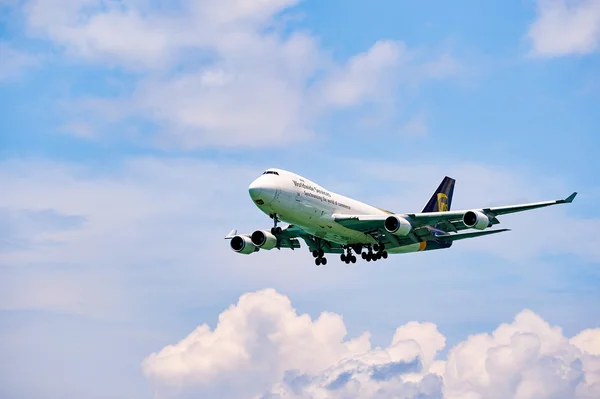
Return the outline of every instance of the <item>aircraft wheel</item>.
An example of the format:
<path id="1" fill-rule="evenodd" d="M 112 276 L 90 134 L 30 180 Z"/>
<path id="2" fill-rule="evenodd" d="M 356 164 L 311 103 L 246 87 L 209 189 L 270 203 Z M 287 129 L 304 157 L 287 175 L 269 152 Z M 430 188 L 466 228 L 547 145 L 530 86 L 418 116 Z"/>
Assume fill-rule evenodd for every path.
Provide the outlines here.
<path id="1" fill-rule="evenodd" d="M 321 263 L 322 265 L 326 265 L 327 263 L 327 259 L 325 258 L 321 258 Z"/>
<path id="2" fill-rule="evenodd" d="M 366 253 L 364 259 L 368 262 L 370 262 L 372 259 L 371 255 L 368 253 Z"/>
<path id="3" fill-rule="evenodd" d="M 380 251 L 381 251 L 383 252 L 385 248 L 385 245 L 382 243 L 380 243 L 379 245 L 380 249 L 379 247 Z"/>
<path id="4" fill-rule="evenodd" d="M 378 250 L 379 252 L 379 244 L 374 244 L 373 246 L 373 250 L 377 252 Z"/>
<path id="5" fill-rule="evenodd" d="M 272 229 L 271 227 L 271 234 L 275 235 L 276 234 L 276 230 L 274 226 Z"/>
<path id="6" fill-rule="evenodd" d="M 313 257 L 315 258 L 319 257 L 319 252 L 317 250 L 313 250 L 312 253 Z"/>
<path id="7" fill-rule="evenodd" d="M 275 234 L 281 234 L 282 232 L 282 231 L 281 227 L 276 227 L 275 230 Z"/>
<path id="8" fill-rule="evenodd" d="M 321 258 L 316 258 L 315 261 L 315 263 L 318 267 L 321 263 Z"/>
<path id="9" fill-rule="evenodd" d="M 323 257 L 324 256 L 324 252 L 321 248 L 318 253 L 320 257 Z"/>
<path id="10" fill-rule="evenodd" d="M 342 262 L 346 262 L 346 258 L 347 259 L 345 254 L 341 254 L 340 257 L 340 258 Z"/>
<path id="11" fill-rule="evenodd" d="M 383 259 L 387 259 L 388 257 L 388 253 L 385 251 L 383 251 L 382 254 Z"/>
<path id="12" fill-rule="evenodd" d="M 366 253 L 362 252 L 361 255 L 362 259 L 366 259 Z"/>
<path id="13" fill-rule="evenodd" d="M 357 259 L 356 256 L 352 255 L 350 260 L 352 263 L 356 263 Z"/>
<path id="14" fill-rule="evenodd" d="M 377 253 L 376 257 L 377 259 L 378 260 L 382 258 L 382 254 L 381 253 Z"/>

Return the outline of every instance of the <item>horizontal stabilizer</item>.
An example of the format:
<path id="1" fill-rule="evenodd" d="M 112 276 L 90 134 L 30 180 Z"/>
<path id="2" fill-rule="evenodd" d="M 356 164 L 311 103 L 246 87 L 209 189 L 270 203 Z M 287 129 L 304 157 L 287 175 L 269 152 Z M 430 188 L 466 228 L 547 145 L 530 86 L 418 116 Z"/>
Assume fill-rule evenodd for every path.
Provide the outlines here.
<path id="1" fill-rule="evenodd" d="M 438 241 L 454 241 L 458 240 L 471 238 L 483 236 L 508 231 L 511 229 L 499 229 L 497 230 L 493 230 L 477 232 L 466 233 L 452 234 L 441 236 L 436 237 Z"/>

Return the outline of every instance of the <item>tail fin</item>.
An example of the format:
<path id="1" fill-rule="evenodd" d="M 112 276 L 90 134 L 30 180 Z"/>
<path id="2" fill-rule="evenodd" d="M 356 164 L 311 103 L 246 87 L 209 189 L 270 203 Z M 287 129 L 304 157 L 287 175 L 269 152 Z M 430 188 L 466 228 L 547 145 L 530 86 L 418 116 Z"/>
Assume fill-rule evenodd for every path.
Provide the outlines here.
<path id="1" fill-rule="evenodd" d="M 440 212 L 449 211 L 451 207 L 452 198 L 455 184 L 455 179 L 446 176 L 442 181 L 437 189 L 434 193 L 425 207 L 422 212 L 424 213 L 435 212 Z"/>

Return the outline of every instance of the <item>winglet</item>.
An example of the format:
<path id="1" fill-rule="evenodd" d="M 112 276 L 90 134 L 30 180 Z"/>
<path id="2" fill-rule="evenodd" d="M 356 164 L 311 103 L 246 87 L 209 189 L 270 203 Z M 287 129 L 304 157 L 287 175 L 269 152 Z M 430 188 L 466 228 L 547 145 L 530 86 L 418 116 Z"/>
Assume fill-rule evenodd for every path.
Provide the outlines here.
<path id="1" fill-rule="evenodd" d="M 565 203 L 572 203 L 577 194 L 577 192 L 573 192 L 572 194 L 565 199 L 564 200 Z"/>
<path id="2" fill-rule="evenodd" d="M 237 230 L 235 229 L 232 230 L 227 234 L 228 235 L 223 238 L 225 239 L 230 239 L 234 237 L 236 234 L 237 236 Z"/>

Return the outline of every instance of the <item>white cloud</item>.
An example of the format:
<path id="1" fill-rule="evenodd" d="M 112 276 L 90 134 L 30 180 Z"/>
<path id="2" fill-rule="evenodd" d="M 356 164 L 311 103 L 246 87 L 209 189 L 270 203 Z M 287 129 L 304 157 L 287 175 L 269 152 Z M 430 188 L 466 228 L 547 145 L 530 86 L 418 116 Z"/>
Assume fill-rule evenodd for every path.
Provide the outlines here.
<path id="1" fill-rule="evenodd" d="M 15 48 L 5 41 L 0 41 L 0 60 L 3 60 L 0 63 L 0 82 L 6 80 L 13 79 L 19 76 L 24 69 L 36 66 L 39 62 L 37 57 L 19 50 Z"/>
<path id="2" fill-rule="evenodd" d="M 269 283 L 295 290 L 347 282 L 355 277 L 354 272 L 341 277 L 333 269 L 324 271 L 314 267 L 308 270 L 298 265 L 314 265 L 308 252 L 273 251 L 243 258 L 231 251 L 223 236 L 233 227 L 249 232 L 271 226 L 271 220 L 257 210 L 248 197 L 247 187 L 260 171 L 253 167 L 224 165 L 188 158 L 166 159 L 143 157 L 126 160 L 102 172 L 91 166 L 35 160 L 13 160 L 0 163 L 0 184 L 7 194 L 0 196 L 0 256 L 5 267 L 0 268 L 0 309 L 41 309 L 105 317 L 120 317 L 138 306 L 142 308 L 164 294 L 171 303 L 209 301 L 220 287 L 214 281 L 229 280 L 228 289 L 238 292 L 267 279 Z M 287 273 L 275 273 L 283 264 Z M 140 273 L 148 280 L 139 283 Z"/>
<path id="3" fill-rule="evenodd" d="M 467 398 L 593 398 L 600 394 L 599 372 L 600 356 L 596 353 L 600 329 L 586 330 L 570 339 L 564 336 L 560 328 L 551 326 L 530 310 L 521 311 L 511 323 L 501 325 L 490 334 L 473 335 L 449 349 L 446 360 L 436 359 L 445 345 L 445 338 L 432 323 L 410 322 L 398 328 L 389 347 L 371 347 L 368 333 L 349 340 L 341 316 L 325 312 L 315 319 L 297 313 L 286 296 L 269 289 L 243 295 L 236 304 L 221 313 L 218 324 L 212 331 L 205 323 L 181 341 L 147 357 L 143 363 L 143 372 L 155 383 L 158 390 L 176 397 L 177 393 L 218 389 L 223 394 L 243 398 L 368 398 L 417 397 L 458 399 Z M 272 386 L 265 393 L 262 387 L 266 385 Z"/>
<path id="4" fill-rule="evenodd" d="M 211 0 L 171 2 L 152 2 L 145 0 L 137 0 L 125 2 L 106 2 L 99 0 L 63 0 L 58 2 L 50 0 L 32 0 L 27 4 L 26 13 L 29 28 L 32 33 L 48 37 L 65 48 L 72 55 L 96 61 L 108 61 L 135 69 L 164 67 L 175 61 L 181 53 L 196 48 L 225 51 L 242 50 L 246 44 L 261 45 L 259 29 L 271 25 L 274 16 L 297 3 L 299 0 L 264 0 L 259 2 L 243 0 Z"/>
<path id="5" fill-rule="evenodd" d="M 85 139 L 91 139 L 94 135 L 94 131 L 93 127 L 89 123 L 83 122 L 72 122 L 62 126 L 60 130 L 66 133 L 66 134 L 70 134 L 77 137 Z"/>
<path id="6" fill-rule="evenodd" d="M 538 56 L 548 57 L 572 54 L 587 54 L 596 50 L 600 39 L 600 2 L 596 0 L 537 0 L 537 18 L 530 27 L 528 35 L 533 44 L 533 53 Z"/>
<path id="7" fill-rule="evenodd" d="M 420 113 L 412 116 L 400 129 L 400 134 L 406 137 L 422 137 L 427 136 L 428 132 L 428 128 L 424 114 Z"/>
<path id="8" fill-rule="evenodd" d="M 268 147 L 313 138 L 312 127 L 317 118 L 334 109 L 356 107 L 366 103 L 391 104 L 401 74 L 406 72 L 405 63 L 412 62 L 411 69 L 418 70 L 423 63 L 423 77 L 433 77 L 429 70 L 439 60 L 411 60 L 402 42 L 383 40 L 344 61 L 334 60 L 319 44 L 317 37 L 282 23 L 285 14 L 293 12 L 298 0 L 264 0 L 259 2 L 244 0 L 186 0 L 173 4 L 166 2 L 159 7 L 145 0 L 129 2 L 108 3 L 97 0 L 65 1 L 58 6 L 54 1 L 32 0 L 25 9 L 30 33 L 50 39 L 70 56 L 105 66 L 119 67 L 138 72 L 133 92 L 117 99 L 109 98 L 100 101 L 80 101 L 75 106 L 92 103 L 92 112 L 108 112 L 121 118 L 133 115 L 155 123 L 157 135 L 153 143 L 162 147 L 193 149 L 204 147 Z M 409 81 L 414 83 L 416 74 L 411 72 Z M 448 71 L 447 62 L 443 62 L 442 70 Z"/>
<path id="9" fill-rule="evenodd" d="M 392 41 L 381 41 L 376 43 L 368 52 L 354 56 L 332 76 L 324 84 L 320 98 L 327 105 L 343 107 L 357 105 L 362 101 L 375 98 L 384 95 L 386 91 L 395 86 L 396 73 L 394 73 L 403 58 L 407 58 L 405 44 Z"/>
<path id="10" fill-rule="evenodd" d="M 271 378 L 280 379 L 288 368 L 306 372 L 318 371 L 346 357 L 352 357 L 368 349 L 368 337 L 364 336 L 345 342 L 346 329 L 342 320 L 338 315 L 325 313 L 313 322 L 308 315 L 298 316 L 287 297 L 280 295 L 271 289 L 241 296 L 238 303 L 220 314 L 218 326 L 212 332 L 207 325 L 198 326 L 194 332 L 176 345 L 166 347 L 158 353 L 152 355 L 144 361 L 144 371 L 148 376 L 180 384 L 206 384 L 240 377 L 240 374 L 263 377 L 263 373 L 271 374 Z"/>
<path id="11" fill-rule="evenodd" d="M 227 166 L 187 158 L 165 159 L 144 157 L 128 159 L 101 174 L 94 167 L 36 160 L 6 161 L 1 164 L 0 184 L 8 194 L 0 197 L 0 247 L 3 263 L 12 267 L 2 271 L 0 305 L 2 309 L 40 308 L 99 315 L 122 312 L 124 306 L 111 299 L 136 295 L 124 287 L 142 270 L 161 283 L 156 286 L 144 285 L 136 288 L 138 292 L 148 290 L 148 298 L 159 295 L 156 290 L 167 293 L 171 300 L 187 303 L 208 298 L 214 293 L 213 279 L 226 280 L 232 289 L 247 290 L 259 286 L 275 286 L 296 292 L 307 289 L 327 289 L 336 285 L 349 286 L 371 274 L 360 266 L 340 273 L 332 257 L 332 266 L 324 269 L 312 267 L 312 259 L 305 250 L 261 252 L 241 259 L 229 249 L 222 236 L 234 227 L 246 232 L 270 227 L 270 220 L 255 209 L 248 197 L 246 187 L 258 172 L 255 166 Z M 334 163 L 362 171 L 347 194 L 400 212 L 417 209 L 425 203 L 441 176 L 440 169 L 458 179 L 453 209 L 543 199 L 569 193 L 572 188 L 555 179 L 544 180 L 522 172 L 517 176 L 509 171 L 475 165 L 414 165 L 407 167 L 384 163 L 345 163 L 338 160 Z M 549 253 L 567 253 L 593 260 L 600 259 L 595 234 L 597 219 L 578 219 L 568 215 L 579 199 L 575 203 L 502 218 L 503 225 L 515 230 L 494 237 L 457 243 L 451 250 L 454 254 L 480 252 L 518 262 L 532 261 Z M 390 261 L 407 265 L 421 262 L 420 258 L 398 254 L 399 259 Z M 387 189 L 370 192 L 369 183 L 382 188 L 381 180 L 402 183 L 384 185 Z M 573 233 L 565 235 L 562 226 L 571 226 Z M 154 276 L 157 269 L 170 271 L 166 275 Z M 136 302 L 145 296 L 140 294 L 128 301 Z M 531 225 L 544 235 L 532 234 Z M 103 294 L 108 288 L 112 293 L 110 299 Z M 103 281 L 102 289 L 97 289 L 96 281 Z M 167 291 L 176 286 L 176 294 Z"/>

